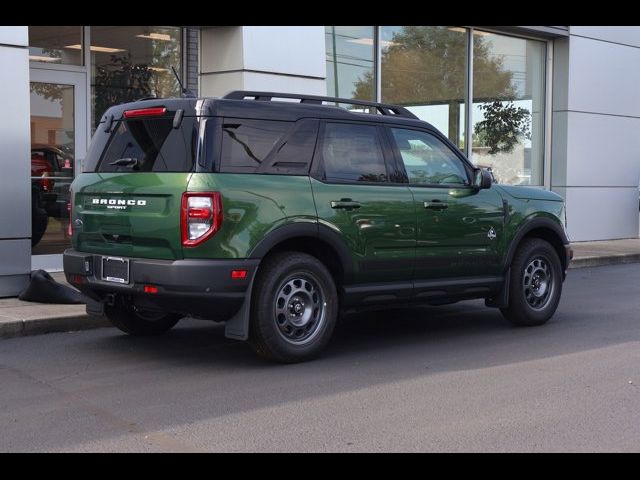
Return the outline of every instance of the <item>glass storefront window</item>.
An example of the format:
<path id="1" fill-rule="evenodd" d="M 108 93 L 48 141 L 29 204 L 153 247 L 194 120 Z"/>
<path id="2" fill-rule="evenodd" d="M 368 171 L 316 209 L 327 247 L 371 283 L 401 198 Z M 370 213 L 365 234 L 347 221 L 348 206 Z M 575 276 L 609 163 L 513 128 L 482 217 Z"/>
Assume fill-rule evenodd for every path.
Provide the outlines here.
<path id="1" fill-rule="evenodd" d="M 465 29 L 457 27 L 433 26 L 383 26 L 380 35 L 381 59 L 381 93 L 383 102 L 402 105 L 406 107 L 420 118 L 432 124 L 447 136 L 456 146 L 463 147 L 465 131 L 465 75 L 467 48 L 467 35 Z"/>
<path id="2" fill-rule="evenodd" d="M 376 100 L 375 86 L 374 61 L 375 56 L 374 47 L 374 26 L 326 26 L 325 31 L 327 78 L 326 83 L 328 96 L 366 100 Z"/>
<path id="3" fill-rule="evenodd" d="M 68 204 L 70 200 L 69 187 L 73 179 L 75 150 L 74 103 L 75 90 L 73 85 L 36 82 L 30 83 L 31 132 L 31 182 L 32 204 L 32 251 L 33 255 L 61 253 L 70 245 L 68 230 L 69 219 Z"/>
<path id="4" fill-rule="evenodd" d="M 57 64 L 78 65 L 82 65 L 82 27 L 78 26 L 29 26 L 29 60 L 32 62 L 40 62 Z"/>
<path id="5" fill-rule="evenodd" d="M 472 161 L 479 166 L 490 167 L 499 183 L 527 185 L 543 185 L 544 130 L 545 62 L 546 46 L 543 42 L 478 31 L 474 31 L 473 71 L 472 148 Z"/>
<path id="6" fill-rule="evenodd" d="M 167 97 L 180 95 L 180 87 L 171 69 L 173 66 L 182 77 L 181 69 L 181 27 L 129 26 L 91 26 L 91 68 L 92 126 L 94 130 L 103 113 L 111 106 L 148 97 Z"/>

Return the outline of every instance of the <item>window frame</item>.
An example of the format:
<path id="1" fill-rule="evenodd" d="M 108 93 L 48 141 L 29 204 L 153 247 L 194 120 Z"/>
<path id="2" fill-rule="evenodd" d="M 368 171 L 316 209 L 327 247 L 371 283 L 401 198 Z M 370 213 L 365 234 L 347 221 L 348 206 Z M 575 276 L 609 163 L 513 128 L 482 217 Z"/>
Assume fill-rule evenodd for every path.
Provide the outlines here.
<path id="1" fill-rule="evenodd" d="M 316 146 L 309 175 L 314 179 L 324 184 L 337 185 L 358 185 L 381 186 L 396 186 L 400 184 L 406 184 L 405 182 L 396 180 L 401 174 L 397 167 L 388 139 L 384 131 L 384 126 L 376 122 L 356 121 L 327 119 L 320 121 L 317 136 Z M 380 143 L 387 177 L 387 181 L 383 182 L 367 182 L 333 179 L 329 181 L 326 177 L 326 173 L 324 167 L 324 160 L 322 152 L 325 140 L 325 128 L 328 123 L 334 124 L 361 125 L 375 128 L 376 133 L 376 137 Z"/>
<path id="2" fill-rule="evenodd" d="M 441 188 L 445 188 L 449 189 L 454 188 L 458 189 L 463 188 L 473 189 L 473 173 L 477 167 L 473 166 L 462 152 L 446 137 L 436 130 L 396 124 L 384 125 L 385 133 L 389 143 L 390 143 L 397 169 L 401 172 L 405 183 L 412 187 Z M 400 150 L 397 145 L 393 135 L 392 128 L 416 131 L 425 134 L 430 135 L 436 139 L 441 141 L 444 145 L 455 157 L 459 159 L 467 176 L 467 184 L 463 185 L 457 184 L 418 183 L 410 182 Z"/>

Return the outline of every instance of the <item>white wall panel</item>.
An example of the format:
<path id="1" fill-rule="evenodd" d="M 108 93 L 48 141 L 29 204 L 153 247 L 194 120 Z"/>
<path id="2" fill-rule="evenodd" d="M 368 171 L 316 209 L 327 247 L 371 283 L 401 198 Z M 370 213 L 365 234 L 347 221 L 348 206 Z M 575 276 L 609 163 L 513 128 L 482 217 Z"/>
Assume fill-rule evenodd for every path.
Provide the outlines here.
<path id="1" fill-rule="evenodd" d="M 6 66 L 0 75 L 0 103 L 4 113 L 0 117 L 0 169 L 2 176 L 0 194 L 0 238 L 25 238 L 31 236 L 30 151 L 30 111 L 28 50 L 24 48 L 4 47 L 0 45 L 0 65 Z M 0 264 L 4 260 L 0 258 Z"/>
<path id="2" fill-rule="evenodd" d="M 571 34 L 579 35 L 596 39 L 630 45 L 640 47 L 640 26 L 571 26 L 570 29 Z"/>
<path id="3" fill-rule="evenodd" d="M 244 77 L 243 72 L 233 72 L 231 73 L 222 73 L 206 75 L 201 75 L 199 80 L 200 82 L 200 91 L 202 96 L 207 97 L 220 97 L 233 90 L 239 90 L 244 89 Z"/>
<path id="4" fill-rule="evenodd" d="M 243 33 L 243 27 L 239 26 L 222 26 L 202 29 L 201 34 L 201 72 L 213 72 L 242 69 L 244 64 L 242 39 Z"/>
<path id="5" fill-rule="evenodd" d="M 278 92 L 291 93 L 322 95 L 326 95 L 326 84 L 324 80 L 282 75 L 257 73 L 253 72 L 244 72 L 244 81 L 245 89 L 250 90 L 258 90 Z"/>
<path id="6" fill-rule="evenodd" d="M 639 205 L 637 188 L 592 188 L 568 187 L 564 189 L 552 189 L 565 197 L 567 206 L 568 233 L 572 241 L 602 240 L 638 237 Z"/>
<path id="7" fill-rule="evenodd" d="M 568 109 L 589 112 L 640 117 L 640 48 L 632 47 L 579 37 L 570 36 L 569 57 Z"/>
<path id="8" fill-rule="evenodd" d="M 23 46 L 28 46 L 28 26 L 0 26 L 0 44 L 8 45 Z"/>
<path id="9" fill-rule="evenodd" d="M 623 117 L 572 112 L 568 112 L 567 117 L 568 130 L 566 135 L 568 164 L 565 185 L 572 186 L 618 186 L 638 187 L 640 179 L 640 118 Z"/>
<path id="10" fill-rule="evenodd" d="M 323 26 L 245 26 L 243 37 L 244 59 L 245 69 L 325 78 L 326 74 L 325 55 L 325 35 Z"/>

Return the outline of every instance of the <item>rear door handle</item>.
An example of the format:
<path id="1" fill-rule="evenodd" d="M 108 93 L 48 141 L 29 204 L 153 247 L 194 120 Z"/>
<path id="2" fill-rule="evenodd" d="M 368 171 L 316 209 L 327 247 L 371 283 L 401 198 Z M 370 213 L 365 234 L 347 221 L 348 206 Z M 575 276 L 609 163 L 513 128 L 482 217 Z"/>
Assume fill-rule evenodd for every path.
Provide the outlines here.
<path id="1" fill-rule="evenodd" d="M 356 209 L 361 207 L 361 204 L 357 202 L 350 199 L 342 199 L 338 201 L 332 201 L 330 202 L 331 208 L 336 209 Z"/>
<path id="2" fill-rule="evenodd" d="M 424 201 L 423 205 L 425 209 L 438 210 L 443 210 L 448 208 L 448 204 L 439 200 L 433 200 L 431 201 Z"/>

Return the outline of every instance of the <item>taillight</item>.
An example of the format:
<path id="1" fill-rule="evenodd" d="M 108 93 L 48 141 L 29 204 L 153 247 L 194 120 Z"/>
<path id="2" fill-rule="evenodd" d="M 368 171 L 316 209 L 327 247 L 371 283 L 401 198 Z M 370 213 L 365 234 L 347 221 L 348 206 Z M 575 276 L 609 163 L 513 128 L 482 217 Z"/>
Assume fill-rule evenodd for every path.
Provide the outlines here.
<path id="1" fill-rule="evenodd" d="M 163 115 L 167 112 L 165 107 L 152 107 L 148 108 L 138 109 L 124 111 L 124 118 L 133 118 L 151 116 L 158 116 Z"/>
<path id="2" fill-rule="evenodd" d="M 208 239 L 218 231 L 222 223 L 223 215 L 221 194 L 217 192 L 197 193 L 185 192 L 182 197 L 181 219 L 182 241 L 182 245 L 186 247 L 193 247 L 198 245 Z"/>
<path id="3" fill-rule="evenodd" d="M 42 175 L 41 186 L 44 192 L 50 192 L 52 189 L 52 180 L 47 179 L 48 176 L 49 178 L 49 172 L 44 172 Z"/>

